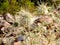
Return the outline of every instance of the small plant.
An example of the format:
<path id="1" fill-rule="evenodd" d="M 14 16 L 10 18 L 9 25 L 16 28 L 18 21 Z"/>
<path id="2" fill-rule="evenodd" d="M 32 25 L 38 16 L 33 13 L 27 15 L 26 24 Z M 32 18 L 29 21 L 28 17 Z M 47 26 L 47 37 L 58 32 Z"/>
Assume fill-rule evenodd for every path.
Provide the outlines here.
<path id="1" fill-rule="evenodd" d="M 17 27 L 18 26 L 18 22 L 14 22 L 14 26 Z"/>

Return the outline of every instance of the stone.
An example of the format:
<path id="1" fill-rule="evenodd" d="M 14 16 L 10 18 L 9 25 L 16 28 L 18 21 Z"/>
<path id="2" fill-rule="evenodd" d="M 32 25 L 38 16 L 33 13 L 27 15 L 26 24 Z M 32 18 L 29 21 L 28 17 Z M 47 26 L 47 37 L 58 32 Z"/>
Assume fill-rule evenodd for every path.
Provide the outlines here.
<path id="1" fill-rule="evenodd" d="M 0 24 L 0 26 L 2 26 L 7 27 L 11 25 L 7 22 L 8 21 L 3 20 L 2 20 Z"/>
<path id="2" fill-rule="evenodd" d="M 51 17 L 47 16 L 41 16 L 40 21 L 42 22 L 46 22 L 50 24 L 51 23 L 53 23 L 53 19 Z"/>
<path id="3" fill-rule="evenodd" d="M 13 22 L 14 21 L 14 17 L 9 13 L 7 13 L 7 14 L 3 16 L 6 21 L 9 22 Z"/>
<path id="4" fill-rule="evenodd" d="M 0 20 L 3 20 L 3 16 L 0 16 Z"/>
<path id="5" fill-rule="evenodd" d="M 14 42 L 14 45 L 22 45 L 20 41 L 16 42 Z"/>
<path id="6" fill-rule="evenodd" d="M 20 36 L 16 39 L 19 41 L 24 41 L 24 39 L 25 41 L 24 36 Z"/>
<path id="7" fill-rule="evenodd" d="M 7 22 L 5 22 L 4 25 L 6 27 L 7 27 L 11 25 Z"/>

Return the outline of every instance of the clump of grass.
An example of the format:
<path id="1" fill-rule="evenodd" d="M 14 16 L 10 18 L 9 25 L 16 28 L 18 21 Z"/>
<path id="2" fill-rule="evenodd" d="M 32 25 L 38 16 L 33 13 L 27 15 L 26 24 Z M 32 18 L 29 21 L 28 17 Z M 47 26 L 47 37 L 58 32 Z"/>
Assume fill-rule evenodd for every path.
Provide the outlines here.
<path id="1" fill-rule="evenodd" d="M 14 27 L 16 27 L 18 26 L 18 22 L 14 22 L 13 26 L 14 24 Z"/>

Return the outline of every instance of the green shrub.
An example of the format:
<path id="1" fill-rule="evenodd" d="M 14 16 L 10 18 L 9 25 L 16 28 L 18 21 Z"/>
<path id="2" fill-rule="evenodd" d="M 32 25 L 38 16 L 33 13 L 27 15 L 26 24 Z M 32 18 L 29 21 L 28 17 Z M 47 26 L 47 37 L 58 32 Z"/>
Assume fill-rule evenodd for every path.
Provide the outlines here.
<path id="1" fill-rule="evenodd" d="M 29 9 L 30 10 L 34 9 L 34 3 L 30 1 L 32 0 L 20 0 L 22 1 L 18 0 L 18 2 L 19 6 L 24 8 L 25 9 Z"/>
<path id="2" fill-rule="evenodd" d="M 21 8 L 19 7 L 17 2 L 15 1 L 17 0 L 11 0 L 11 4 L 9 1 L 10 0 L 3 0 L 5 1 L 0 1 L 0 13 L 8 12 L 13 14 Z"/>
<path id="3" fill-rule="evenodd" d="M 18 22 L 15 22 L 14 25 L 14 27 L 17 27 L 18 26 Z"/>

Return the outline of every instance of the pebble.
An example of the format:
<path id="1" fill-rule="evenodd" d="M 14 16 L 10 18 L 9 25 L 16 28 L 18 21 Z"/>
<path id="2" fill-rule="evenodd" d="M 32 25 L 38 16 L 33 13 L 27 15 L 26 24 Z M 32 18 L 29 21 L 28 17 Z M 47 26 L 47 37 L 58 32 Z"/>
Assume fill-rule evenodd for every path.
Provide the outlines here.
<path id="1" fill-rule="evenodd" d="M 16 39 L 19 41 L 24 41 L 24 36 L 20 36 Z"/>

